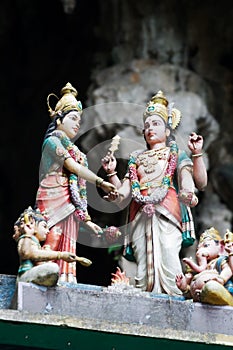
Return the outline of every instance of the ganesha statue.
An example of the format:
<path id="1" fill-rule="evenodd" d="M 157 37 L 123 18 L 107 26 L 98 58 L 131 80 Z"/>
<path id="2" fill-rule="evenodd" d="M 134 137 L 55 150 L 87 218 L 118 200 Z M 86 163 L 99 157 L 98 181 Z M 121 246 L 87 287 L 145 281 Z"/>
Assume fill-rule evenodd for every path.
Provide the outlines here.
<path id="1" fill-rule="evenodd" d="M 186 273 L 176 275 L 176 284 L 186 298 L 190 298 L 196 301 L 216 305 L 228 305 L 233 306 L 233 268 L 232 260 L 233 250 L 233 235 L 228 229 L 222 240 L 218 231 L 213 226 L 201 234 L 196 253 L 196 262 L 189 258 L 184 258 L 183 260 L 187 267 Z"/>

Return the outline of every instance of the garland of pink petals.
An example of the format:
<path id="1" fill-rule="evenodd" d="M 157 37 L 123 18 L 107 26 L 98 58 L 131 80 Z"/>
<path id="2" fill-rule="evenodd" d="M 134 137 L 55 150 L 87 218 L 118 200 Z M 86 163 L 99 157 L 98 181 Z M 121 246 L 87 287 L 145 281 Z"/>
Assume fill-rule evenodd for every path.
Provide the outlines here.
<path id="1" fill-rule="evenodd" d="M 171 184 L 177 165 L 178 157 L 178 147 L 175 141 L 171 141 L 169 145 L 170 147 L 170 153 L 167 167 L 163 178 L 160 186 L 154 189 L 153 193 L 149 196 L 145 196 L 141 194 L 140 189 L 140 184 L 138 179 L 136 162 L 137 158 L 132 155 L 129 160 L 129 176 L 131 184 L 132 194 L 133 199 L 137 202 L 141 204 L 156 204 L 162 201 L 165 197 Z M 152 207 L 148 207 L 144 209 L 148 216 L 152 216 L 154 211 Z"/>
<path id="2" fill-rule="evenodd" d="M 83 179 L 72 173 L 69 173 L 69 186 L 70 196 L 71 200 L 75 207 L 75 215 L 77 219 L 82 221 L 86 221 L 91 220 L 87 210 L 87 197 L 86 184 L 86 180 Z M 55 130 L 51 135 L 59 138 L 62 144 L 68 151 L 71 157 L 78 163 L 77 155 L 81 154 L 83 158 L 84 166 L 88 167 L 87 159 L 85 155 L 81 152 L 76 145 L 72 143 L 70 139 L 67 137 L 65 133 L 59 130 Z"/>

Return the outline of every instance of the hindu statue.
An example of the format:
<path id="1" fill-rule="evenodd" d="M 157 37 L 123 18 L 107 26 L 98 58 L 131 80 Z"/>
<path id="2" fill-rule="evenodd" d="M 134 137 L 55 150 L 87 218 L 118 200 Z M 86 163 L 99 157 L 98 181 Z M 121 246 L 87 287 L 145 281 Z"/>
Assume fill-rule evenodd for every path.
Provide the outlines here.
<path id="1" fill-rule="evenodd" d="M 87 157 L 79 148 L 75 143 L 80 127 L 82 112 L 82 103 L 76 99 L 78 92 L 69 82 L 61 90 L 61 97 L 60 99 L 55 95 L 58 101 L 54 109 L 52 110 L 50 98 L 55 94 L 49 94 L 47 101 L 51 121 L 45 134 L 42 149 L 42 156 L 40 170 L 40 182 L 36 198 L 36 206 L 42 212 L 47 212 L 49 232 L 46 238 L 45 244 L 55 251 L 60 252 L 67 251 L 72 254 L 76 254 L 76 244 L 78 236 L 80 222 L 84 222 L 97 236 L 102 233 L 101 227 L 92 221 L 88 211 L 86 184 L 87 181 L 101 188 L 107 193 L 115 190 L 115 186 L 101 178 L 88 169 Z M 55 260 L 59 267 L 59 283 L 77 283 L 76 274 L 76 262 L 70 263 L 63 260 Z"/>
<path id="2" fill-rule="evenodd" d="M 195 239 L 195 235 L 191 208 L 198 204 L 197 189 L 203 190 L 207 182 L 207 175 L 202 153 L 203 138 L 194 132 L 190 135 L 188 143 L 192 154 L 192 160 L 184 150 L 179 149 L 174 133 L 181 120 L 181 112 L 170 104 L 163 92 L 160 91 L 151 98 L 146 107 L 143 116 L 144 127 L 143 132 L 146 148 L 133 151 L 129 157 L 127 173 L 122 181 L 118 178 L 116 171 L 116 158 L 111 154 L 107 154 L 102 160 L 102 165 L 106 172 L 109 180 L 117 187 L 118 192 L 108 194 L 107 199 L 115 201 L 121 207 L 125 200 L 131 195 L 131 201 L 129 209 L 129 220 L 127 230 L 124 256 L 136 262 L 136 273 L 134 277 L 134 282 L 136 287 L 147 291 L 172 295 L 181 295 L 182 293 L 175 283 L 175 276 L 183 271 L 179 257 L 181 247 L 192 245 Z"/>

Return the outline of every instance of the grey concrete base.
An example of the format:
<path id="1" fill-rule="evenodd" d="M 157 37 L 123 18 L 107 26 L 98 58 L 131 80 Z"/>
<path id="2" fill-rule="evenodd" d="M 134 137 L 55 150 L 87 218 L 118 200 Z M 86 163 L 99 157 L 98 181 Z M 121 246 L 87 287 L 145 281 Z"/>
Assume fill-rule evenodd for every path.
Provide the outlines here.
<path id="1" fill-rule="evenodd" d="M 116 290 L 111 287 L 109 288 L 79 284 L 72 288 L 65 286 L 50 288 L 39 287 L 35 285 L 21 282 L 18 285 L 16 305 L 17 311 L 25 311 L 31 314 L 36 313 L 47 315 L 60 315 L 69 316 L 78 319 L 94 319 L 96 323 L 103 322 L 118 324 L 124 323 L 152 327 L 159 330 L 169 329 L 175 331 L 181 331 L 196 332 L 204 334 L 223 335 L 233 336 L 233 308 L 228 306 L 215 306 L 187 301 L 180 298 L 170 297 L 166 295 L 155 295 L 151 293 L 139 292 L 133 288 L 128 290 Z"/>
<path id="2" fill-rule="evenodd" d="M 0 309 L 9 309 L 12 301 L 13 296 L 15 292 L 16 276 L 12 275 L 8 275 L 0 274 Z"/>
<path id="3" fill-rule="evenodd" d="M 195 345 L 199 344 L 227 346 L 233 346 L 233 330 L 232 326 L 233 308 L 228 306 L 215 306 L 188 301 L 181 297 L 170 297 L 166 295 L 156 295 L 152 293 L 141 292 L 131 287 L 118 286 L 118 288 L 79 284 L 75 286 L 65 285 L 51 288 L 41 287 L 31 284 L 20 282 L 15 289 L 15 276 L 0 275 L 0 310 L 0 326 L 0 333 L 4 340 L 7 324 L 10 332 L 13 323 L 22 327 L 22 332 L 26 332 L 27 324 L 55 326 L 67 329 L 77 329 L 82 332 L 97 331 L 101 334 L 116 334 L 124 336 L 134 336 L 173 341 L 178 341 L 180 347 L 188 341 Z M 26 345 L 21 341 L 20 332 L 16 344 Z"/>
<path id="4" fill-rule="evenodd" d="M 183 330 L 182 331 L 165 328 L 160 328 L 158 324 L 153 326 L 130 323 L 111 322 L 85 318 L 83 319 L 76 317 L 61 315 L 34 314 L 26 311 L 10 310 L 0 310 L 0 344 L 15 345 L 25 348 L 30 347 L 34 348 L 36 343 L 37 348 L 43 349 L 68 350 L 111 350 L 132 350 L 150 350 L 154 349 L 165 350 L 171 349 L 190 350 L 206 350 L 210 349 L 223 350 L 233 345 L 233 337 L 229 335 L 208 333 L 195 332 Z M 40 338 L 38 342 L 38 335 Z"/>

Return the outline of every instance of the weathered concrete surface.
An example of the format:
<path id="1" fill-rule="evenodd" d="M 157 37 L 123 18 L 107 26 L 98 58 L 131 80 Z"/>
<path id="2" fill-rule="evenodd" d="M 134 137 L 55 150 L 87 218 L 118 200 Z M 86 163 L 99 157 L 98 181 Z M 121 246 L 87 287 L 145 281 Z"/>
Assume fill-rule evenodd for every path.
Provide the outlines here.
<path id="1" fill-rule="evenodd" d="M 0 274 L 0 309 L 6 309 L 10 308 L 11 303 L 15 290 L 16 276 L 12 275 L 8 275 Z"/>
<path id="2" fill-rule="evenodd" d="M 80 318 L 62 315 L 34 314 L 25 311 L 11 310 L 0 310 L 0 327 L 3 322 L 8 323 L 11 330 L 13 324 L 22 325 L 41 325 L 41 334 L 43 334 L 42 327 L 44 331 L 49 328 L 51 345 L 54 341 L 53 326 L 57 327 L 60 333 L 70 329 L 76 330 L 75 339 L 67 338 L 64 334 L 62 341 L 63 343 L 59 349 L 89 349 L 87 342 L 82 348 L 79 342 L 80 330 L 90 331 L 90 339 L 93 335 L 93 331 L 98 332 L 102 338 L 105 334 L 113 337 L 114 335 L 123 337 L 133 335 L 137 344 L 142 337 L 143 346 L 134 349 L 153 349 L 158 348 L 162 350 L 166 350 L 178 345 L 181 350 L 189 348 L 191 350 L 203 350 L 213 345 L 217 345 L 216 350 L 223 349 L 233 345 L 233 336 L 229 336 L 222 334 L 205 333 L 182 330 L 177 330 L 159 327 L 147 325 L 122 322 L 111 322 L 85 318 Z M 24 328 L 21 335 L 21 339 L 17 339 L 18 343 L 28 346 L 34 344 L 32 335 L 29 328 L 25 334 Z M 127 342 L 120 346 L 114 346 L 115 338 L 108 343 L 107 349 L 121 349 L 125 350 L 128 346 L 124 346 Z M 91 347 L 92 348 L 104 350 L 106 344 L 103 340 Z M 150 338 L 154 343 L 148 348 L 145 341 Z M 4 336 L 0 331 L 0 341 Z M 57 348 L 59 347 L 51 346 L 51 348 Z M 160 343 L 165 340 L 165 344 Z M 128 347 L 128 349 L 132 349 L 132 347 Z M 11 340 L 14 341 L 14 336 Z M 9 344 L 15 344 L 13 342 Z M 37 338 L 39 333 L 38 331 Z"/>
<path id="3" fill-rule="evenodd" d="M 14 276 L 0 279 L 4 291 L 4 297 L 8 294 L 7 300 L 0 311 L 0 329 L 8 323 L 10 328 L 11 323 L 22 324 L 47 325 L 52 326 L 65 327 L 87 331 L 96 331 L 106 333 L 144 337 L 194 343 L 214 344 L 222 346 L 233 346 L 233 331 L 232 326 L 233 308 L 226 306 L 214 306 L 186 301 L 181 297 L 170 297 L 166 295 L 156 295 L 152 293 L 140 292 L 134 289 L 117 289 L 91 285 L 78 284 L 74 287 L 62 286 L 51 288 L 40 287 L 33 284 L 20 282 L 16 290 L 13 284 Z M 15 289 L 14 299 L 12 293 Z M 11 303 L 11 309 L 7 308 Z M 2 289 L 0 294 L 2 300 Z"/>
<path id="4" fill-rule="evenodd" d="M 134 291 L 134 289 L 122 292 L 103 287 L 94 286 L 78 285 L 74 288 L 63 287 L 43 288 L 30 284 L 24 283 L 18 283 L 17 304 L 16 306 L 19 311 L 26 311 L 32 313 L 39 313 L 47 315 L 62 315 L 71 316 L 80 319 L 85 319 L 85 318 L 112 323 L 124 323 L 149 326 L 158 329 L 170 329 L 176 331 L 182 331 L 230 335 L 233 336 L 233 330 L 232 326 L 233 318 L 233 308 L 228 306 L 211 306 L 206 304 L 196 303 L 165 295 L 155 295 L 151 293 Z"/>

